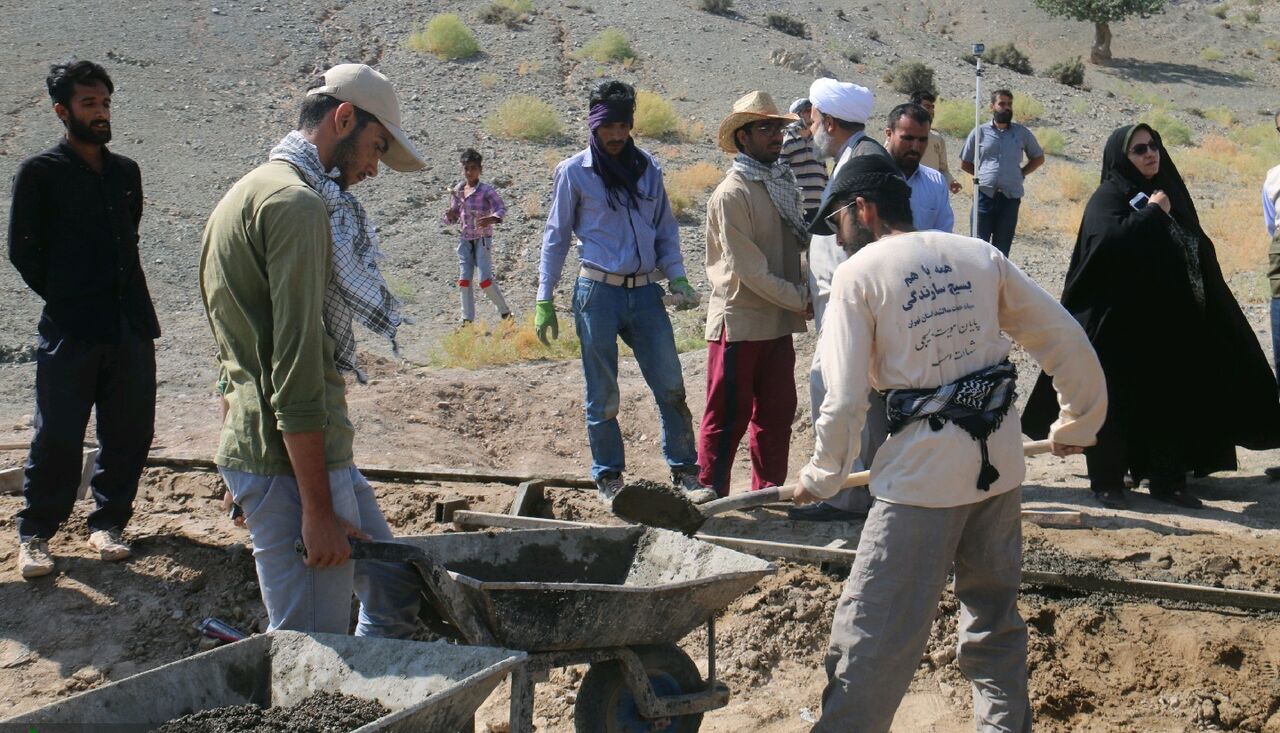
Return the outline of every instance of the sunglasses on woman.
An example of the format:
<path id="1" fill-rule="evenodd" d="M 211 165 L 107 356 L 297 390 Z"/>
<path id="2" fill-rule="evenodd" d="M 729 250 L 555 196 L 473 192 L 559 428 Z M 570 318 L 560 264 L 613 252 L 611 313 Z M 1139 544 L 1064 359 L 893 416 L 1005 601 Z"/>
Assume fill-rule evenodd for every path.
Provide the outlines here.
<path id="1" fill-rule="evenodd" d="M 1131 154 L 1140 156 L 1145 155 L 1149 152 L 1159 152 L 1160 148 L 1159 144 L 1155 142 L 1151 142 L 1134 145 L 1130 150 Z"/>

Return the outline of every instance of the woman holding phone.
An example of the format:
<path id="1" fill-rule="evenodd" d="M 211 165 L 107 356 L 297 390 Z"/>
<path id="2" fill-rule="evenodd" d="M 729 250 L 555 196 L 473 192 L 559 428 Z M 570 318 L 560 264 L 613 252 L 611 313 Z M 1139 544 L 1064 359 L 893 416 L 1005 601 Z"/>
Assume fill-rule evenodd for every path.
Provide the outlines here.
<path id="1" fill-rule="evenodd" d="M 1259 450 L 1280 446 L 1280 403 L 1273 374 L 1251 327 L 1224 280 L 1212 242 L 1201 227 L 1192 198 L 1157 131 L 1144 123 L 1115 129 L 1104 148 L 1101 183 L 1087 204 L 1066 278 L 1061 302 L 1086 329 L 1108 380 L 1109 413 L 1095 446 L 1085 450 L 1090 484 L 1100 504 L 1110 508 L 1126 508 L 1125 477 L 1148 488 L 1153 498 L 1189 509 L 1203 505 L 1187 488 L 1187 473 L 1201 475 L 1237 468 L 1235 446 Z M 1042 438 L 1059 412 L 1049 375 L 1041 374 L 1023 416 L 1024 433 Z"/>

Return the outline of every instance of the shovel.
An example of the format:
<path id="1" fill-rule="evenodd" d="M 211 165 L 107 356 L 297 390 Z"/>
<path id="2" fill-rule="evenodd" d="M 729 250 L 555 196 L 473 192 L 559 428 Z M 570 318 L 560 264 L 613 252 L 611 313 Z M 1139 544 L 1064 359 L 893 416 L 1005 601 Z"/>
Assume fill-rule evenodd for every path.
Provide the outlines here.
<path id="1" fill-rule="evenodd" d="M 709 502 L 700 506 L 692 502 L 681 491 L 655 487 L 651 484 L 626 485 L 613 499 L 612 510 L 618 516 L 631 522 L 659 528 L 675 530 L 691 536 L 712 516 L 731 511 L 758 507 L 777 502 L 791 500 L 798 486 L 794 484 L 747 492 Z M 1023 443 L 1024 455 L 1031 456 L 1051 452 L 1050 440 Z M 842 485 L 841 489 L 868 485 L 871 471 L 861 471 L 850 475 Z"/>

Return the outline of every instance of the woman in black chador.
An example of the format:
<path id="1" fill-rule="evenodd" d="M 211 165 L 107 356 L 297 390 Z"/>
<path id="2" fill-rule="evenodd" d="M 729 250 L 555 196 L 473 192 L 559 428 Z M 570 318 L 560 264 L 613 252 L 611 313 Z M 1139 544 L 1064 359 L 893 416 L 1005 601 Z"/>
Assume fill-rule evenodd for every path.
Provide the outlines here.
<path id="1" fill-rule="evenodd" d="M 1201 227 L 1190 195 L 1154 128 L 1141 124 L 1115 129 L 1105 146 L 1101 183 L 1086 207 L 1064 286 L 1062 303 L 1085 328 L 1102 364 L 1108 383 L 1109 411 L 1096 446 L 1085 450 L 1091 487 L 1104 507 L 1127 508 L 1124 485 L 1126 471 L 1137 481 L 1148 480 L 1152 497 L 1191 509 L 1202 505 L 1187 489 L 1186 475 L 1236 469 L 1235 446 L 1259 450 L 1280 446 L 1280 408 L 1274 376 L 1248 322 L 1224 280 L 1212 243 Z M 1042 439 L 1059 412 L 1049 376 L 1041 374 L 1023 416 L 1024 433 Z"/>

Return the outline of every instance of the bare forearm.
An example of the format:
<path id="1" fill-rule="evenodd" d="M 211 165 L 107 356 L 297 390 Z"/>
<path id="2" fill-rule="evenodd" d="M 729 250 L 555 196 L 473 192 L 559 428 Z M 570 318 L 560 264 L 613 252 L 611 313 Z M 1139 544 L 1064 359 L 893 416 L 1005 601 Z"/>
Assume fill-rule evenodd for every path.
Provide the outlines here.
<path id="1" fill-rule="evenodd" d="M 961 167 L 962 171 L 969 174 L 973 174 L 974 170 L 974 166 L 971 162 L 961 161 Z"/>
<path id="2" fill-rule="evenodd" d="M 1030 159 L 1026 165 L 1022 169 L 1022 173 L 1024 177 L 1030 174 L 1041 166 L 1045 162 L 1045 158 L 1042 155 L 1041 157 Z"/>
<path id="3" fill-rule="evenodd" d="M 302 433 L 282 433 L 284 441 L 299 489 L 304 517 L 329 518 L 334 515 L 324 451 L 324 431 Z"/>

